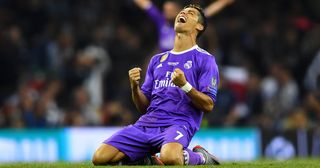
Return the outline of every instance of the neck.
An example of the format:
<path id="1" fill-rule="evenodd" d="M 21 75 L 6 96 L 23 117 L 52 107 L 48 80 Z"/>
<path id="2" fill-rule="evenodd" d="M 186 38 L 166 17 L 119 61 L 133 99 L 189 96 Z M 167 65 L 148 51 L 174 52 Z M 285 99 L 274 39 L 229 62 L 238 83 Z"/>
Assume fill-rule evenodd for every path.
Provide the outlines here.
<path id="1" fill-rule="evenodd" d="M 176 32 L 174 44 L 174 48 L 171 50 L 175 52 L 180 52 L 188 49 L 194 46 L 195 44 L 196 46 L 196 37 L 195 37 L 191 34 L 178 33 Z"/>

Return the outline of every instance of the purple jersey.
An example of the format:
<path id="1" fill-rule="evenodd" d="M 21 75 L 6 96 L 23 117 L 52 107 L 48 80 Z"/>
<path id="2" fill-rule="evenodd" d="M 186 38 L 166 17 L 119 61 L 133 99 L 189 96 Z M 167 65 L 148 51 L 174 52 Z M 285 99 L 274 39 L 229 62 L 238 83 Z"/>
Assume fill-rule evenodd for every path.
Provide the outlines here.
<path id="1" fill-rule="evenodd" d="M 170 51 L 156 55 L 150 61 L 144 82 L 141 88 L 142 91 L 149 100 L 150 104 L 146 112 L 136 123 L 136 125 L 154 127 L 176 125 L 187 125 L 193 130 L 190 130 L 192 135 L 199 129 L 202 118 L 203 112 L 194 107 L 190 99 L 186 93 L 172 83 L 171 75 L 176 67 L 183 71 L 188 82 L 197 90 L 211 97 L 214 103 L 216 100 L 217 90 L 219 78 L 218 68 L 214 57 L 207 52 L 196 45 L 188 50 L 181 52 L 176 52 Z"/>
<path id="2" fill-rule="evenodd" d="M 162 13 L 153 5 L 151 5 L 146 11 L 149 16 L 156 25 L 158 33 L 159 47 L 161 51 L 167 51 L 172 49 L 174 44 L 175 32 L 173 26 L 168 23 Z"/>

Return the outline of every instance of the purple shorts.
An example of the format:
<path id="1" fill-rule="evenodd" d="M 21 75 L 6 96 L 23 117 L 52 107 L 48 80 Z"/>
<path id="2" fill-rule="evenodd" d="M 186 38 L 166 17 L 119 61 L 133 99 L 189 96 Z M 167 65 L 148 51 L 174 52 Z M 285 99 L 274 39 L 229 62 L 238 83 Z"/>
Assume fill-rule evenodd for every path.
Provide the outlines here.
<path id="1" fill-rule="evenodd" d="M 164 144 L 172 142 L 176 142 L 182 144 L 184 148 L 187 148 L 190 142 L 192 137 L 188 134 L 187 127 L 182 125 L 175 125 L 167 127 L 148 127 L 142 126 L 130 125 L 119 131 L 103 142 L 104 143 L 113 146 L 122 152 L 129 157 L 131 161 L 133 161 L 144 157 L 147 155 L 158 153 Z"/>

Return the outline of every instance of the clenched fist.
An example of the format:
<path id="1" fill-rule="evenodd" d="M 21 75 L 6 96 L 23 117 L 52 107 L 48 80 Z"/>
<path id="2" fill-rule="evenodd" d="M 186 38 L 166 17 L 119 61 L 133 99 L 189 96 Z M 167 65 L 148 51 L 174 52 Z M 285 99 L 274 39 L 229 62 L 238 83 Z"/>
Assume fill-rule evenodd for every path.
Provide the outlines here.
<path id="1" fill-rule="evenodd" d="M 130 70 L 129 70 L 128 74 L 129 72 L 129 78 L 131 86 L 132 89 L 138 86 L 139 86 L 139 82 L 141 78 L 140 71 L 141 73 L 141 68 L 137 67 L 134 68 Z"/>
<path id="2" fill-rule="evenodd" d="M 176 86 L 181 87 L 183 86 L 187 83 L 184 73 L 181 69 L 177 68 L 176 68 L 172 74 L 172 81 Z"/>

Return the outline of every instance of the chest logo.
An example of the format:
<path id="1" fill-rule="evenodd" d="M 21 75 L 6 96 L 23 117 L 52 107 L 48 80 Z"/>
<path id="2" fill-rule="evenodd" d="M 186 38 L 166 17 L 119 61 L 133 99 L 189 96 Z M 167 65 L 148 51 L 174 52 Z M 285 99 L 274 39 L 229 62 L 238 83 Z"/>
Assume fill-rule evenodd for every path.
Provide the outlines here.
<path id="1" fill-rule="evenodd" d="M 161 67 L 162 67 L 162 63 L 161 63 L 155 68 L 157 69 Z"/>
<path id="2" fill-rule="evenodd" d="M 188 60 L 190 61 L 188 61 L 184 64 L 184 68 L 187 69 L 193 68 L 192 67 L 192 61 Z"/>

